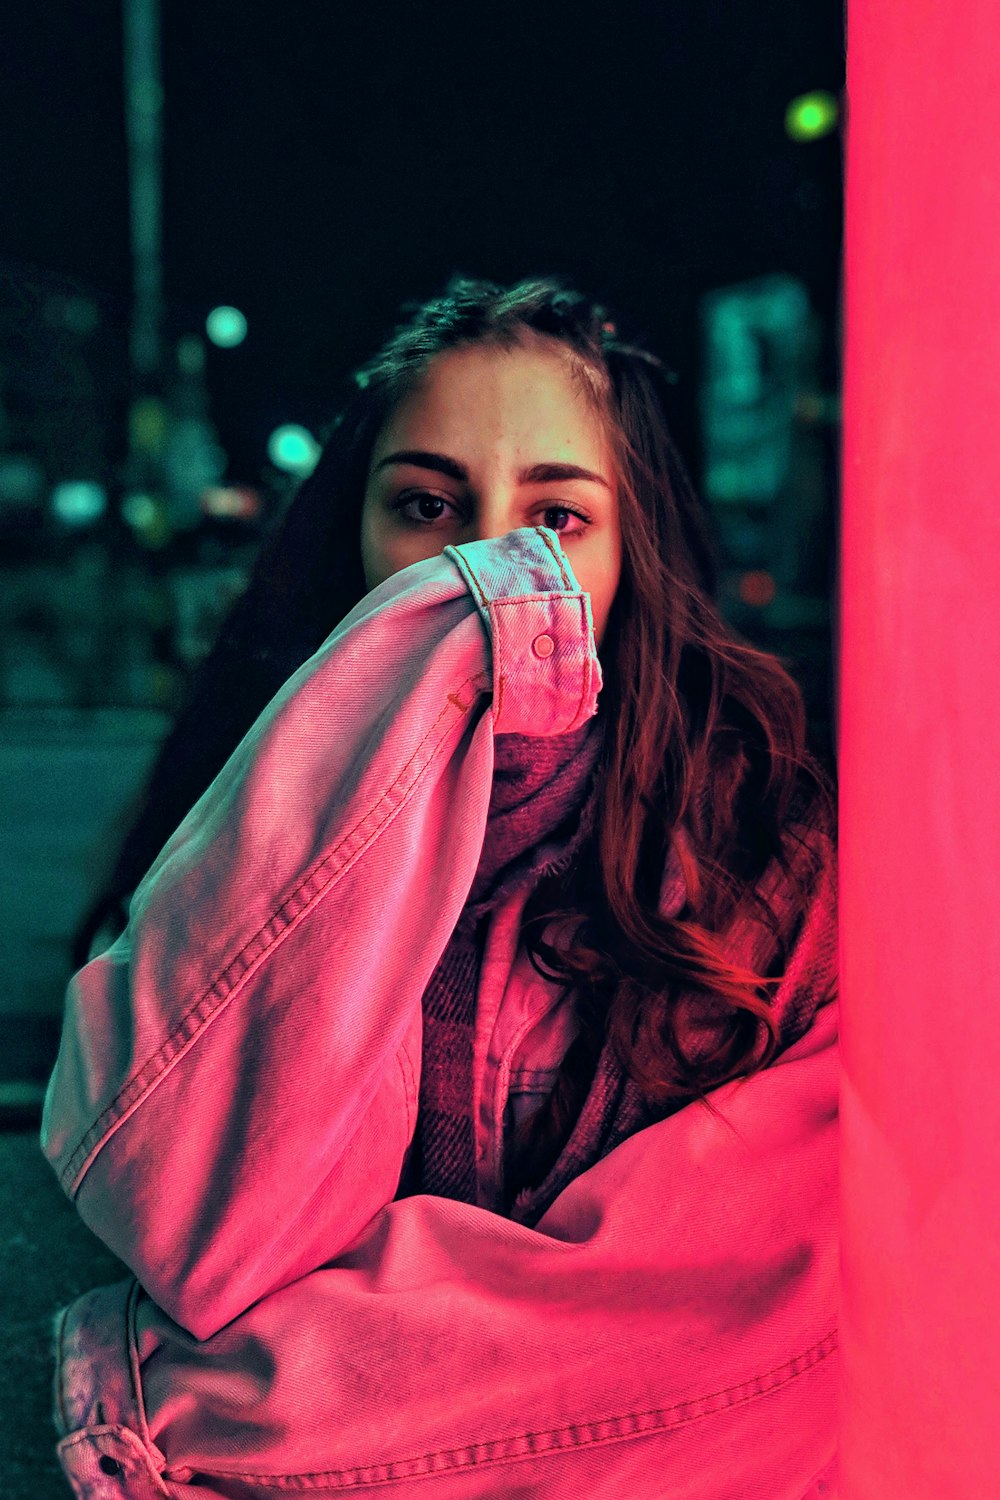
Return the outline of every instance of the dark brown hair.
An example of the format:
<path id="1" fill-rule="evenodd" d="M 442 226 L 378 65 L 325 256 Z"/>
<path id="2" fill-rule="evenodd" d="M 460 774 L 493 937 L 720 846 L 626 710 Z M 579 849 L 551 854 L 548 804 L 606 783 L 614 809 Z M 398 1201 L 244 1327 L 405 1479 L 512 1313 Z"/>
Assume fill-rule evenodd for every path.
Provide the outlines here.
<path id="1" fill-rule="evenodd" d="M 538 884 L 524 913 L 523 937 L 536 970 L 576 992 L 580 1028 L 545 1106 L 515 1131 L 507 1196 L 543 1180 L 575 1122 L 606 1038 L 648 1102 L 663 1109 L 704 1097 L 709 1089 L 767 1066 L 779 1043 L 768 992 L 782 977 L 773 963 L 763 976 L 727 957 L 726 931 L 752 907 L 776 935 L 779 963 L 787 961 L 788 910 L 784 930 L 756 887 L 772 860 L 785 872 L 803 914 L 809 893 L 791 849 L 803 827 L 835 832 L 835 788 L 806 745 L 806 717 L 801 690 L 779 659 L 742 641 L 716 608 L 717 550 L 710 515 L 694 491 L 667 427 L 668 375 L 657 357 L 619 337 L 607 311 L 553 278 L 526 280 L 510 288 L 455 276 L 440 296 L 414 307 L 371 361 L 357 372 L 319 463 L 258 558 L 252 579 L 194 680 L 184 709 L 167 739 L 108 888 L 80 930 L 77 956 L 109 913 L 123 920 L 122 905 L 165 841 L 277 689 L 367 592 L 360 559 L 360 515 L 370 454 L 380 427 L 435 354 L 479 340 L 511 348 L 530 331 L 559 341 L 609 430 L 620 476 L 621 578 L 602 645 L 604 731 L 593 843 L 568 871 Z M 682 1045 L 678 1006 L 697 994 L 709 998 L 717 1014 L 715 1045 L 692 1059 Z M 661 916 L 658 892 L 670 847 L 682 858 L 688 900 L 675 918 Z M 571 915 L 578 919 L 571 946 L 558 950 L 540 936 L 551 918 Z"/>

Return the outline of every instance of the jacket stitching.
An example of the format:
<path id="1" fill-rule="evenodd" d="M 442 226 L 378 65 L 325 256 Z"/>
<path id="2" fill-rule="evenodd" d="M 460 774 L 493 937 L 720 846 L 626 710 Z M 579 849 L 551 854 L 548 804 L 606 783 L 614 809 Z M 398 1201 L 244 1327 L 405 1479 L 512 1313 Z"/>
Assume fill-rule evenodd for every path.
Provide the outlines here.
<path id="1" fill-rule="evenodd" d="M 493 1116 L 495 1121 L 500 1123 L 500 1127 L 492 1132 L 492 1163 L 494 1182 L 503 1187 L 505 1142 L 502 1126 L 505 1107 L 511 1096 L 511 1077 L 512 1061 L 524 1037 L 537 1023 L 538 1018 L 530 1015 L 523 1019 L 503 1053 L 497 1065 L 493 1086 Z"/>
<path id="2" fill-rule="evenodd" d="M 564 568 L 562 560 L 558 555 L 551 541 L 545 534 L 544 528 L 536 528 L 537 533 L 551 554 L 559 570 L 561 580 L 565 588 L 569 589 L 571 587 L 569 578 Z"/>
<path id="3" fill-rule="evenodd" d="M 404 1041 L 396 1055 L 396 1062 L 402 1078 L 404 1102 L 406 1111 L 406 1137 L 408 1142 L 412 1139 L 411 1120 L 412 1115 L 411 1102 L 418 1092 L 414 1072 L 410 1058 Z"/>
<path id="4" fill-rule="evenodd" d="M 444 554 L 456 566 L 474 597 L 478 607 L 482 610 L 488 602 L 477 577 L 469 561 L 457 547 L 449 546 L 444 549 Z"/>
<path id="5" fill-rule="evenodd" d="M 570 728 L 576 727 L 583 702 L 588 701 L 592 695 L 593 667 L 593 662 L 591 654 L 588 649 L 584 665 L 584 695 Z M 571 586 L 570 581 L 562 561 L 550 539 L 545 533 L 544 528 L 536 528 L 537 533 L 548 549 L 559 569 L 560 575 L 564 585 L 568 590 Z M 586 618 L 586 605 L 584 601 L 585 595 L 581 592 L 573 595 L 579 599 Z"/>
<path id="6" fill-rule="evenodd" d="M 120 1127 L 191 1046 L 208 1024 L 213 1021 L 281 942 L 311 911 L 399 814 L 416 787 L 416 776 L 395 804 L 341 864 L 336 862 L 367 821 L 375 819 L 401 784 L 450 711 L 444 706 L 410 757 L 381 797 L 341 839 L 333 850 L 324 855 L 309 869 L 281 904 L 212 981 L 149 1060 L 116 1095 L 81 1140 L 59 1176 L 70 1198 L 74 1196 L 91 1161 L 114 1130 Z M 446 735 L 438 734 L 425 766 L 440 749 Z M 461 689 L 468 688 L 483 677 L 481 672 L 465 680 Z"/>
<path id="7" fill-rule="evenodd" d="M 496 700 L 494 704 L 494 721 L 499 722 L 501 718 L 503 689 L 507 675 L 503 670 L 502 650 L 503 632 L 500 626 L 499 609 L 504 606 L 519 607 L 528 602 L 550 602 L 567 599 L 584 609 L 583 598 L 578 592 L 564 595 L 551 591 L 544 595 L 495 599 L 489 602 L 490 618 L 495 627 L 490 633 L 493 645 Z M 592 695 L 593 663 L 591 653 L 587 648 L 582 664 L 582 685 L 578 699 L 567 728 L 557 732 L 569 732 L 583 723 L 582 710 Z"/>
<path id="8" fill-rule="evenodd" d="M 65 1394 L 63 1377 L 65 1354 L 65 1338 L 69 1306 L 61 1309 L 57 1314 L 55 1359 L 57 1376 L 55 1386 L 56 1408 L 61 1430 L 58 1436 L 62 1437 L 69 1432 L 69 1421 L 64 1398 Z"/>
<path id="9" fill-rule="evenodd" d="M 133 1400 L 138 1418 L 141 1440 L 162 1467 L 164 1457 L 154 1442 L 149 1428 L 141 1377 L 141 1360 L 137 1324 L 139 1297 L 143 1289 L 137 1279 L 132 1281 L 127 1297 L 124 1318 L 126 1335 L 127 1353 Z"/>
<path id="10" fill-rule="evenodd" d="M 494 678 L 494 700 L 492 712 L 494 728 L 502 722 L 506 682 L 504 639 L 502 630 L 498 628 L 500 619 L 495 613 L 495 601 L 488 601 L 490 624 L 489 630 Z"/>
<path id="11" fill-rule="evenodd" d="M 836 1327 L 816 1344 L 772 1370 L 716 1392 L 662 1408 L 527 1433 L 501 1439 L 468 1444 L 380 1464 L 286 1475 L 249 1474 L 244 1472 L 212 1470 L 219 1477 L 278 1488 L 315 1488 L 322 1484 L 339 1488 L 367 1487 L 472 1467 L 481 1469 L 496 1463 L 598 1446 L 677 1428 L 770 1394 L 815 1366 L 838 1349 L 838 1335 Z"/>
<path id="12" fill-rule="evenodd" d="M 158 1494 L 167 1497 L 170 1493 L 163 1478 L 153 1465 L 153 1456 L 144 1446 L 140 1438 L 128 1427 L 121 1423 L 88 1426 L 75 1432 L 60 1440 L 57 1446 L 57 1453 L 69 1455 L 74 1447 L 85 1445 L 92 1448 L 95 1437 L 104 1436 L 116 1438 L 128 1451 L 130 1457 L 141 1465 L 143 1477 L 151 1480 Z"/>
<path id="13" fill-rule="evenodd" d="M 508 1080 L 509 1092 L 516 1091 L 519 1086 L 522 1090 L 531 1091 L 534 1087 L 545 1088 L 551 1085 L 558 1071 L 558 1063 L 545 1067 L 536 1067 L 522 1066 L 515 1069 L 511 1069 Z"/>

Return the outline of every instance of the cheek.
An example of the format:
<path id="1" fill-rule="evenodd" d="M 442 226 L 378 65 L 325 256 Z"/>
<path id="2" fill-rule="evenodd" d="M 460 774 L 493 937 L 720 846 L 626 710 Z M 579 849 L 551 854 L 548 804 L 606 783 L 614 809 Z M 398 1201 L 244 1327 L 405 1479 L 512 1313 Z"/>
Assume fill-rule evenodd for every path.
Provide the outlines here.
<path id="1" fill-rule="evenodd" d="M 617 589 L 620 576 L 620 560 L 616 548 L 610 547 L 603 550 L 581 567 L 581 586 L 591 594 L 596 606 L 598 602 L 605 612 L 609 609 Z"/>
<path id="2" fill-rule="evenodd" d="M 366 566 L 386 577 L 394 570 L 394 558 L 398 550 L 398 533 L 391 524 L 380 504 L 366 503 L 362 510 L 360 531 L 362 555 Z"/>
<path id="3" fill-rule="evenodd" d="M 367 586 L 370 591 L 391 574 L 392 569 L 383 540 L 379 535 L 370 515 L 363 513 L 361 528 L 361 556 Z"/>
<path id="4" fill-rule="evenodd" d="M 595 621 L 595 629 L 599 634 L 603 634 L 620 585 L 621 573 L 620 550 L 614 546 L 601 561 L 594 574 L 594 587 L 590 590 Z"/>
<path id="5" fill-rule="evenodd" d="M 447 538 L 441 537 L 437 546 L 429 546 L 426 538 L 417 533 L 410 536 L 389 524 L 383 524 L 377 516 L 366 519 L 363 515 L 361 530 L 361 558 L 367 586 L 369 591 L 415 561 L 443 550 Z"/>
<path id="6" fill-rule="evenodd" d="M 603 569 L 585 568 L 581 566 L 576 569 L 576 574 L 581 587 L 590 597 L 595 632 L 600 646 L 601 639 L 613 598 L 613 580 Z"/>

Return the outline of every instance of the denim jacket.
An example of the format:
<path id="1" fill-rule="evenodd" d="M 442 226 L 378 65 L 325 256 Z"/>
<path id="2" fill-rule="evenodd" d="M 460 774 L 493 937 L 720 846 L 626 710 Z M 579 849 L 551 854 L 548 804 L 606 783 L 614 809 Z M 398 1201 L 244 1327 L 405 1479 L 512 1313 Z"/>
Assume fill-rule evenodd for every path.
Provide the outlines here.
<path id="1" fill-rule="evenodd" d="M 478 1496 L 713 1500 L 798 1500 L 835 1494 L 837 1326 L 837 1004 L 833 998 L 765 1071 L 712 1092 L 721 1120 L 693 1104 L 638 1132 L 568 1184 L 533 1228 L 494 1211 L 511 1074 L 551 1081 L 561 1053 L 555 989 L 532 968 L 517 937 L 524 890 L 493 913 L 478 981 L 473 1070 L 478 1202 L 395 1194 L 416 1121 L 421 1053 L 421 997 L 466 903 L 484 841 L 496 734 L 560 735 L 594 716 L 602 680 L 590 604 L 554 531 L 538 526 L 455 547 L 403 569 L 366 595 L 275 697 L 162 851 L 133 897 L 127 931 L 73 978 L 43 1119 L 41 1147 L 84 1220 L 134 1275 L 81 1297 L 56 1317 L 59 1457 L 78 1497 L 267 1497 L 278 1491 L 470 1500 Z M 815 981 L 807 955 L 793 947 L 782 1004 Z M 833 849 L 809 919 L 836 920 Z M 677 903 L 681 876 L 672 866 L 662 900 Z"/>

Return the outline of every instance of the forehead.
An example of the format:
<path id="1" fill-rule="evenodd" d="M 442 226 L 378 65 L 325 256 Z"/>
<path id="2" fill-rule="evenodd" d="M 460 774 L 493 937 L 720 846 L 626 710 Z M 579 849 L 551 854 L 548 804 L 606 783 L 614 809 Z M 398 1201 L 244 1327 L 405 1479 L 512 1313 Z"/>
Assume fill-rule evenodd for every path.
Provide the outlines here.
<path id="1" fill-rule="evenodd" d="M 374 459 L 396 446 L 430 448 L 460 456 L 459 450 L 486 446 L 501 447 L 538 460 L 563 457 L 597 466 L 609 456 L 605 421 L 593 398 L 589 398 L 568 352 L 554 341 L 538 338 L 507 349 L 480 343 L 447 351 L 433 358 L 413 389 L 391 413 L 375 446 Z"/>

